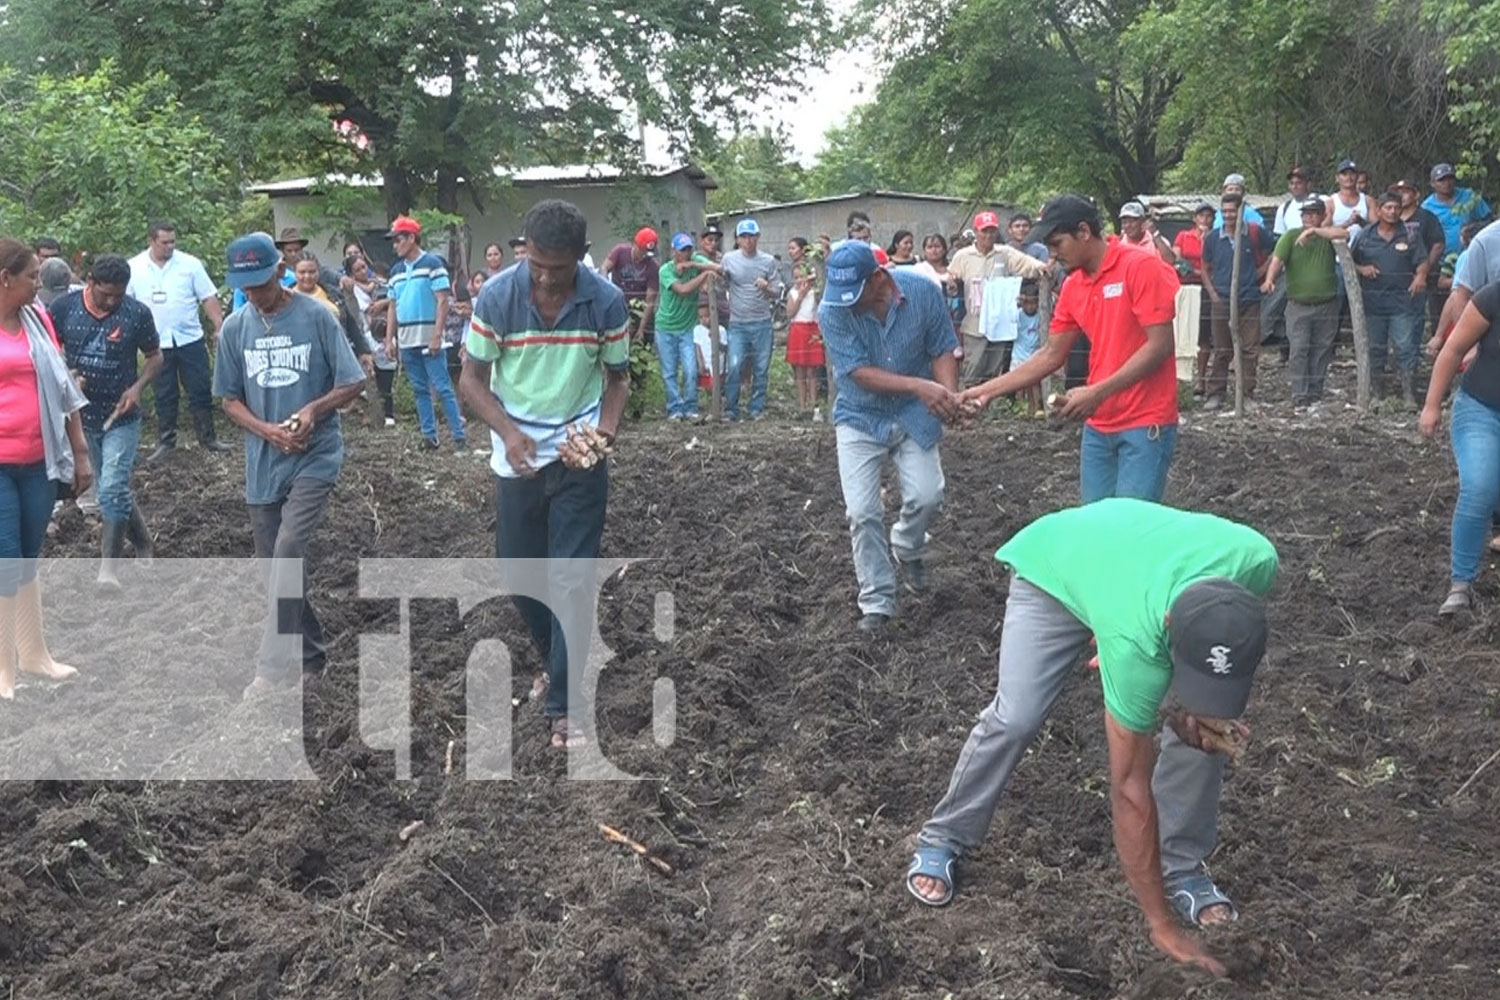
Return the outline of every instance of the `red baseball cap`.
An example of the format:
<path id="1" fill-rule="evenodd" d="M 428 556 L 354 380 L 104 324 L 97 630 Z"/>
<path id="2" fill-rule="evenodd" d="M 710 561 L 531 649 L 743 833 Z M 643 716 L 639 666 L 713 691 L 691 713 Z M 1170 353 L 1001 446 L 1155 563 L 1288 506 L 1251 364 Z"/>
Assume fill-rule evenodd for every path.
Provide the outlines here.
<path id="1" fill-rule="evenodd" d="M 422 230 L 421 223 L 409 216 L 402 215 L 397 217 L 393 222 L 387 236 L 391 237 L 399 234 L 420 234 Z"/>
<path id="2" fill-rule="evenodd" d="M 658 242 L 658 235 L 655 230 L 649 227 L 643 227 L 637 231 L 634 237 L 634 242 L 636 246 L 645 251 L 652 251 L 656 249 Z"/>
<path id="3" fill-rule="evenodd" d="M 998 216 L 995 212 L 989 211 L 981 211 L 975 215 L 973 222 L 973 228 L 977 231 L 989 228 L 1000 229 L 1000 221 Z"/>

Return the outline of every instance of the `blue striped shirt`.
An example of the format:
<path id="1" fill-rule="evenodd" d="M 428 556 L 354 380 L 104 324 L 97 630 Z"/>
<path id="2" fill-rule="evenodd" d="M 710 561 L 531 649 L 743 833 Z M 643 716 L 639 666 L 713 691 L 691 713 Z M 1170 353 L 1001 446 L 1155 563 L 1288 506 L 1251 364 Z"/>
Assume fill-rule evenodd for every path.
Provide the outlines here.
<path id="1" fill-rule="evenodd" d="M 430 252 L 424 251 L 413 260 L 400 259 L 392 265 L 388 282 L 388 294 L 393 303 L 397 325 L 397 343 L 402 348 L 426 346 L 435 336 L 437 315 L 437 293 L 447 291 L 451 288 L 447 271 L 439 258 Z"/>
<path id="2" fill-rule="evenodd" d="M 931 448 L 942 438 L 942 423 L 914 395 L 876 393 L 859 386 L 851 376 L 857 367 L 876 367 L 895 374 L 932 380 L 932 360 L 956 349 L 957 340 L 941 286 L 905 267 L 888 271 L 899 293 L 888 309 L 883 323 L 874 316 L 824 302 L 818 313 L 819 327 L 838 388 L 833 415 L 835 425 L 845 425 L 880 440 L 893 443 L 898 428 L 924 448 Z"/>

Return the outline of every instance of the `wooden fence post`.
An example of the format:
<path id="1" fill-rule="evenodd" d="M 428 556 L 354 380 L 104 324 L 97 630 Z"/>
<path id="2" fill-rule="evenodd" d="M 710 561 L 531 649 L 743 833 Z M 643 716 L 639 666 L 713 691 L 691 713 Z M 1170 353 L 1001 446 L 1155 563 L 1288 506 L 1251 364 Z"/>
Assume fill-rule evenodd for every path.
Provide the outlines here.
<path id="1" fill-rule="evenodd" d="M 1368 331 L 1357 269 L 1347 240 L 1334 240 L 1333 245 L 1340 264 L 1343 280 L 1349 303 L 1356 362 L 1356 404 L 1359 414 L 1368 414 L 1371 402 L 1371 373 L 1369 363 Z"/>
<path id="2" fill-rule="evenodd" d="M 710 274 L 705 285 L 709 306 L 709 327 L 711 346 L 709 362 L 712 367 L 711 396 L 710 406 L 713 419 L 717 421 L 722 419 L 722 395 L 723 349 L 720 339 L 720 331 L 716 289 L 717 275 Z"/>
<path id="3" fill-rule="evenodd" d="M 1238 298 L 1241 276 L 1241 252 L 1243 233 L 1246 227 L 1243 214 L 1244 206 L 1242 206 L 1232 241 L 1233 263 L 1232 262 L 1228 321 L 1233 351 L 1233 362 L 1235 373 L 1235 393 L 1234 410 L 1236 417 L 1244 417 L 1244 362 L 1241 338 L 1238 325 L 1240 307 Z"/>

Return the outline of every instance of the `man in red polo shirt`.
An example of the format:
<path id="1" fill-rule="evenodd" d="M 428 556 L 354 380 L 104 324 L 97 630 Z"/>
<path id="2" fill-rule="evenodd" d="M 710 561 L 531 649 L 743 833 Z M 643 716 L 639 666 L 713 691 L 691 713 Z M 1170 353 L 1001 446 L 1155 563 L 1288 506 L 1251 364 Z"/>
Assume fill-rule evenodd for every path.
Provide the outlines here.
<path id="1" fill-rule="evenodd" d="M 1081 332 L 1091 345 L 1087 385 L 1070 390 L 1056 404 L 1062 416 L 1086 421 L 1079 460 L 1082 502 L 1117 496 L 1161 501 L 1177 437 L 1178 414 L 1173 332 L 1178 275 L 1158 255 L 1127 247 L 1116 238 L 1104 238 L 1098 209 L 1087 198 L 1064 194 L 1046 203 L 1031 235 L 1045 243 L 1051 257 L 1070 271 L 1062 286 L 1052 318 L 1049 339 L 1041 350 L 1011 372 L 965 391 L 964 399 L 985 406 L 993 399 L 1038 384 L 1065 363 L 1070 348 Z"/>

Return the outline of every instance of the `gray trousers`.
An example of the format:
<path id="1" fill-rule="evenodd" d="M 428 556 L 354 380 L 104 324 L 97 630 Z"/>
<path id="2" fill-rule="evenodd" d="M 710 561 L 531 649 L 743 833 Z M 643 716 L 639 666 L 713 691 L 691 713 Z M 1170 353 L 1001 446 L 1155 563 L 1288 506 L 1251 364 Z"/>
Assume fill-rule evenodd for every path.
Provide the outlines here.
<path id="1" fill-rule="evenodd" d="M 998 684 L 994 701 L 985 708 L 961 752 L 948 789 L 919 835 L 920 845 L 946 847 L 962 855 L 976 848 L 986 835 L 1001 796 L 1016 765 L 1041 728 L 1092 633 L 1088 627 L 1051 596 L 1023 579 L 1013 578 L 1007 603 L 999 653 Z M 1203 753 L 1182 743 L 1168 725 L 1163 727 L 1160 753 L 1152 782 L 1157 807 L 1163 876 L 1197 871 L 1216 845 L 1218 807 L 1225 757 Z"/>
<path id="2" fill-rule="evenodd" d="M 1286 305 L 1286 324 L 1289 349 L 1290 389 L 1293 402 L 1309 402 L 1319 400 L 1323 395 L 1327 370 L 1334 355 L 1339 318 L 1339 302 L 1336 298 L 1320 304 L 1304 304 L 1289 300 Z"/>
<path id="3" fill-rule="evenodd" d="M 901 431 L 895 444 L 882 441 L 844 424 L 836 427 L 838 463 L 850 530 L 855 570 L 860 587 L 858 602 L 861 612 L 894 615 L 897 598 L 897 575 L 890 556 L 905 562 L 922 560 L 927 550 L 929 526 L 941 510 L 945 487 L 938 445 L 924 449 Z M 888 462 L 894 465 L 899 479 L 902 503 L 898 520 L 890 529 L 888 550 L 884 527 L 885 509 L 881 494 L 882 472 Z"/>
<path id="4" fill-rule="evenodd" d="M 268 604 L 268 617 L 257 660 L 257 676 L 280 683 L 296 679 L 302 671 L 315 672 L 323 668 L 325 659 L 324 632 L 307 594 L 306 558 L 310 537 L 323 517 L 334 483 L 305 478 L 295 479 L 287 495 L 280 503 L 249 505 L 256 557 L 266 561 Z M 297 591 L 296 568 L 289 560 L 302 560 L 300 588 L 301 601 L 278 600 L 275 595 Z"/>

